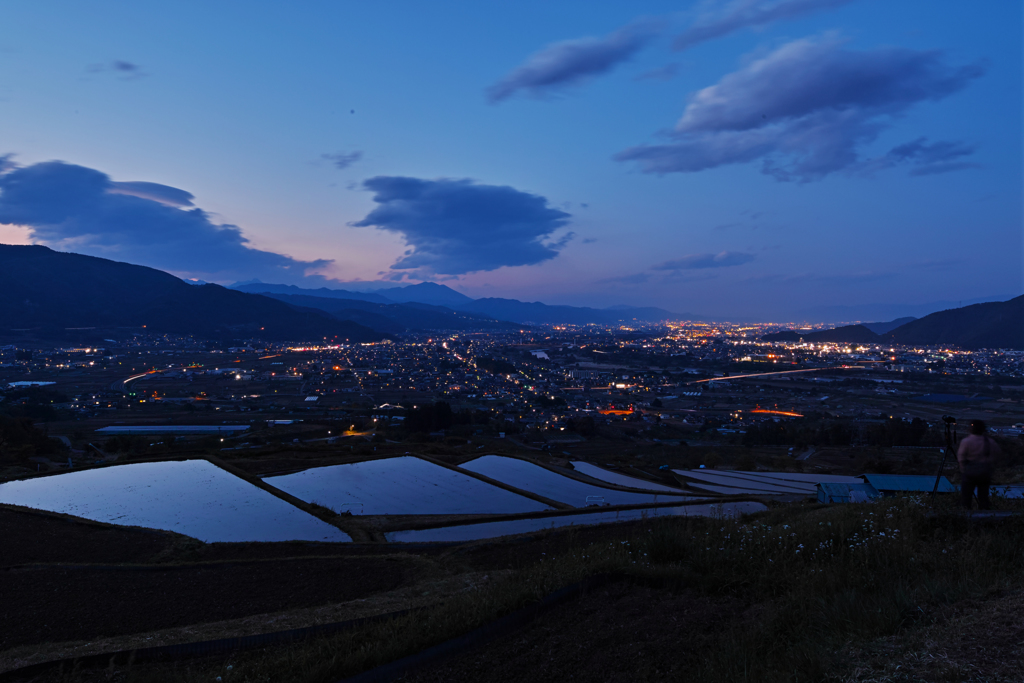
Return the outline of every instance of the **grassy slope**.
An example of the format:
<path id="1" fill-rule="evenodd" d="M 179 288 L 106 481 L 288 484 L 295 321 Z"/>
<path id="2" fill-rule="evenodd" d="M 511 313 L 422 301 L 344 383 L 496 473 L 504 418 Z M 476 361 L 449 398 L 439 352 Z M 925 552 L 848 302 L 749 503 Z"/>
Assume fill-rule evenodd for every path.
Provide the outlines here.
<path id="1" fill-rule="evenodd" d="M 1014 590 L 1024 575 L 1024 522 L 1014 521 L 991 528 L 950 519 L 938 524 L 928 519 L 920 501 L 891 499 L 878 504 L 823 507 L 812 505 L 776 509 L 749 521 L 663 519 L 640 525 L 627 543 L 617 539 L 583 545 L 569 540 L 565 554 L 522 566 L 505 578 L 447 600 L 431 610 L 335 637 L 232 657 L 230 671 L 223 660 L 135 668 L 121 672 L 124 681 L 208 681 L 220 675 L 225 682 L 281 680 L 332 681 L 417 651 L 485 623 L 586 576 L 604 572 L 624 572 L 645 581 L 657 580 L 669 590 L 685 588 L 709 599 L 743 603 L 755 617 L 728 623 L 695 656 L 686 678 L 695 682 L 848 680 L 866 656 L 860 647 L 886 637 L 897 642 L 933 625 L 937 616 L 965 599 L 975 599 L 994 590 Z"/>

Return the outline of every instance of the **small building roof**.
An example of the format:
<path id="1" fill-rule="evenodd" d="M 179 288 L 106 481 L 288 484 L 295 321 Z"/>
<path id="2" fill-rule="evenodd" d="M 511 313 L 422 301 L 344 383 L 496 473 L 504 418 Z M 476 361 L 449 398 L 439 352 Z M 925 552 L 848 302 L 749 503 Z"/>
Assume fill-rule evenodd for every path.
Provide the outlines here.
<path id="1" fill-rule="evenodd" d="M 860 476 L 880 492 L 930 492 L 935 488 L 936 479 L 929 475 L 864 474 Z M 938 492 L 943 493 L 955 492 L 956 488 L 944 477 L 940 477 L 939 481 Z"/>
<path id="2" fill-rule="evenodd" d="M 845 483 L 823 482 L 818 484 L 818 501 L 826 503 L 839 502 L 865 502 L 881 495 L 870 483 Z"/>

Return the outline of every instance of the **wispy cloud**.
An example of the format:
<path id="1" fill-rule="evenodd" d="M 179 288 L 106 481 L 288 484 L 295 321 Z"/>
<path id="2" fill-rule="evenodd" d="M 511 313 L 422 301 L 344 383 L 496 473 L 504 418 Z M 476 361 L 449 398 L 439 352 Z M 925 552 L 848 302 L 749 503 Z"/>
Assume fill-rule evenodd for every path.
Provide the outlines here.
<path id="1" fill-rule="evenodd" d="M 924 136 L 917 139 L 892 148 L 889 152 L 881 157 L 863 162 L 858 169 L 867 174 L 902 165 L 912 165 L 911 175 L 922 176 L 975 168 L 980 168 L 980 164 L 964 160 L 976 151 L 976 147 L 962 142 L 944 141 L 929 144 Z"/>
<path id="2" fill-rule="evenodd" d="M 738 266 L 752 261 L 757 257 L 752 253 L 723 251 L 717 254 L 709 253 L 691 254 L 675 260 L 666 261 L 652 267 L 653 270 L 662 271 L 670 271 L 704 269 Z"/>
<path id="3" fill-rule="evenodd" d="M 669 63 L 667 65 L 647 71 L 636 76 L 634 80 L 641 81 L 649 80 L 652 81 L 667 81 L 675 78 L 679 70 L 679 65 L 676 63 Z"/>
<path id="4" fill-rule="evenodd" d="M 147 75 L 138 64 L 124 60 L 113 60 L 109 62 L 93 64 L 86 68 L 89 73 L 111 73 L 121 77 L 122 80 L 128 80 L 142 78 Z"/>
<path id="5" fill-rule="evenodd" d="M 648 273 L 637 273 L 625 275 L 608 277 L 597 280 L 597 284 L 608 284 L 631 285 L 645 284 L 651 280 L 651 275 Z"/>
<path id="6" fill-rule="evenodd" d="M 321 158 L 330 162 L 339 170 L 343 170 L 348 168 L 363 158 L 363 152 L 357 150 L 350 152 L 346 152 L 326 153 L 321 155 Z"/>
<path id="7" fill-rule="evenodd" d="M 917 103 L 941 100 L 960 90 L 984 72 L 979 64 L 956 67 L 946 65 L 941 52 L 888 48 L 863 51 L 846 50 L 843 41 L 831 36 L 821 40 L 795 40 L 721 79 L 719 83 L 694 93 L 671 135 L 677 140 L 668 144 L 631 147 L 615 156 L 616 160 L 637 162 L 646 173 L 696 172 L 724 165 L 762 160 L 762 171 L 782 180 L 814 180 L 841 169 L 855 170 L 861 162 L 858 149 L 877 138 L 880 132 Z M 938 142 L 926 149 L 912 142 L 902 153 L 905 160 L 926 162 L 921 168 L 936 164 L 926 161 L 942 153 L 965 150 Z"/>
<path id="8" fill-rule="evenodd" d="M 536 97 L 545 97 L 562 91 L 569 87 L 606 72 L 631 58 L 654 38 L 661 31 L 661 23 L 650 20 L 640 20 L 624 27 L 604 37 L 590 37 L 564 41 L 551 44 L 529 57 L 525 62 L 487 90 L 488 101 L 498 103 L 520 92 Z"/>
<path id="9" fill-rule="evenodd" d="M 395 271 L 414 271 L 425 274 L 453 275 L 492 270 L 507 266 L 533 265 L 554 258 L 573 236 L 570 232 L 555 240 L 554 233 L 568 223 L 572 215 L 549 206 L 546 198 L 505 186 L 483 185 L 467 179 L 426 180 L 417 178 L 380 176 L 364 181 L 363 186 L 374 193 L 373 200 L 379 205 L 363 219 L 350 225 L 357 227 L 373 227 L 402 235 L 410 249 L 390 268 Z"/>
<path id="10" fill-rule="evenodd" d="M 742 29 L 752 27 L 762 27 L 780 20 L 792 19 L 819 11 L 831 9 L 848 4 L 854 0 L 734 0 L 730 2 L 715 2 L 705 3 L 705 10 L 691 23 L 689 27 L 674 39 L 673 48 L 677 50 L 685 50 L 697 44 L 721 37 Z"/>

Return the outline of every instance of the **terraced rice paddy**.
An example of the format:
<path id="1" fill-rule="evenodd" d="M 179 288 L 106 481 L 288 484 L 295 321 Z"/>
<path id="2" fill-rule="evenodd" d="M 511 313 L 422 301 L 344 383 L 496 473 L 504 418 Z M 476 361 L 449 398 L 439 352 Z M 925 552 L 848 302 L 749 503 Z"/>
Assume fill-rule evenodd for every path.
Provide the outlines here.
<path id="1" fill-rule="evenodd" d="M 811 473 L 769 472 L 759 472 L 727 470 L 723 471 L 716 471 L 717 474 L 769 481 L 806 483 L 813 485 L 820 483 L 839 483 L 852 484 L 863 483 L 863 479 L 855 476 L 821 474 Z"/>
<path id="2" fill-rule="evenodd" d="M 338 512 L 347 511 L 355 514 L 372 515 L 481 514 L 511 514 L 543 511 L 551 508 L 542 503 L 495 486 L 463 473 L 411 456 L 406 456 L 310 469 L 293 474 L 265 478 L 265 482 L 305 501 L 320 504 Z"/>
<path id="3" fill-rule="evenodd" d="M 681 495 L 687 494 L 678 487 L 672 487 L 605 469 L 584 461 L 571 461 L 573 469 L 582 474 L 608 483 L 620 486 L 644 490 L 669 493 Z"/>
<path id="4" fill-rule="evenodd" d="M 478 540 L 525 533 L 560 527 L 578 525 L 590 525 L 619 522 L 658 516 L 673 516 L 730 517 L 766 510 L 766 505 L 754 502 L 737 502 L 731 503 L 681 506 L 568 515 L 460 525 L 421 530 L 408 530 L 385 533 L 388 542 L 458 542 Z"/>
<path id="5" fill-rule="evenodd" d="M 701 470 L 673 470 L 688 480 L 688 485 L 694 488 L 726 494 L 733 493 L 753 494 L 757 493 L 773 495 L 788 494 L 802 494 L 813 495 L 816 489 L 814 485 L 802 483 L 761 480 L 756 480 Z"/>
<path id="6" fill-rule="evenodd" d="M 204 460 L 188 460 L 129 464 L 68 473 L 0 484 L 0 502 L 81 517 L 92 520 L 126 526 L 140 526 L 177 532 L 207 542 L 243 542 L 296 540 L 346 542 L 352 539 L 343 532 L 266 491 Z"/>
<path id="7" fill-rule="evenodd" d="M 576 507 L 584 507 L 597 504 L 622 505 L 661 503 L 685 499 L 686 494 L 681 491 L 679 495 L 643 494 L 619 491 L 582 482 L 553 472 L 533 463 L 511 457 L 487 455 L 465 463 L 461 467 L 522 490 Z"/>
<path id="8" fill-rule="evenodd" d="M 831 483 L 860 484 L 864 481 L 859 477 L 806 473 L 769 473 L 738 471 L 695 470 L 672 470 L 685 479 L 690 487 L 721 494 L 768 495 L 815 495 L 817 483 Z"/>

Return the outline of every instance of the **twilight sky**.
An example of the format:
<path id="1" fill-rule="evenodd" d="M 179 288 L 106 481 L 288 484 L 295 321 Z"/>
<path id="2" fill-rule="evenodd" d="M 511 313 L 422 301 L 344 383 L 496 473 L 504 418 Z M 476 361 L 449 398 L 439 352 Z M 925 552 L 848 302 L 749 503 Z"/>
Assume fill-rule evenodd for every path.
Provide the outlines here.
<path id="1" fill-rule="evenodd" d="M 255 278 L 305 286 L 368 287 L 371 281 L 440 281 L 467 294 L 580 305 L 655 305 L 681 312 L 783 319 L 826 304 L 921 303 L 1022 293 L 1022 20 L 1020 3 L 966 3 L 959 0 L 741 0 L 682 2 L 255 2 L 142 3 L 40 0 L 0 4 L 0 179 L 0 243 L 34 243 L 157 267 L 184 276 L 225 283 Z"/>

